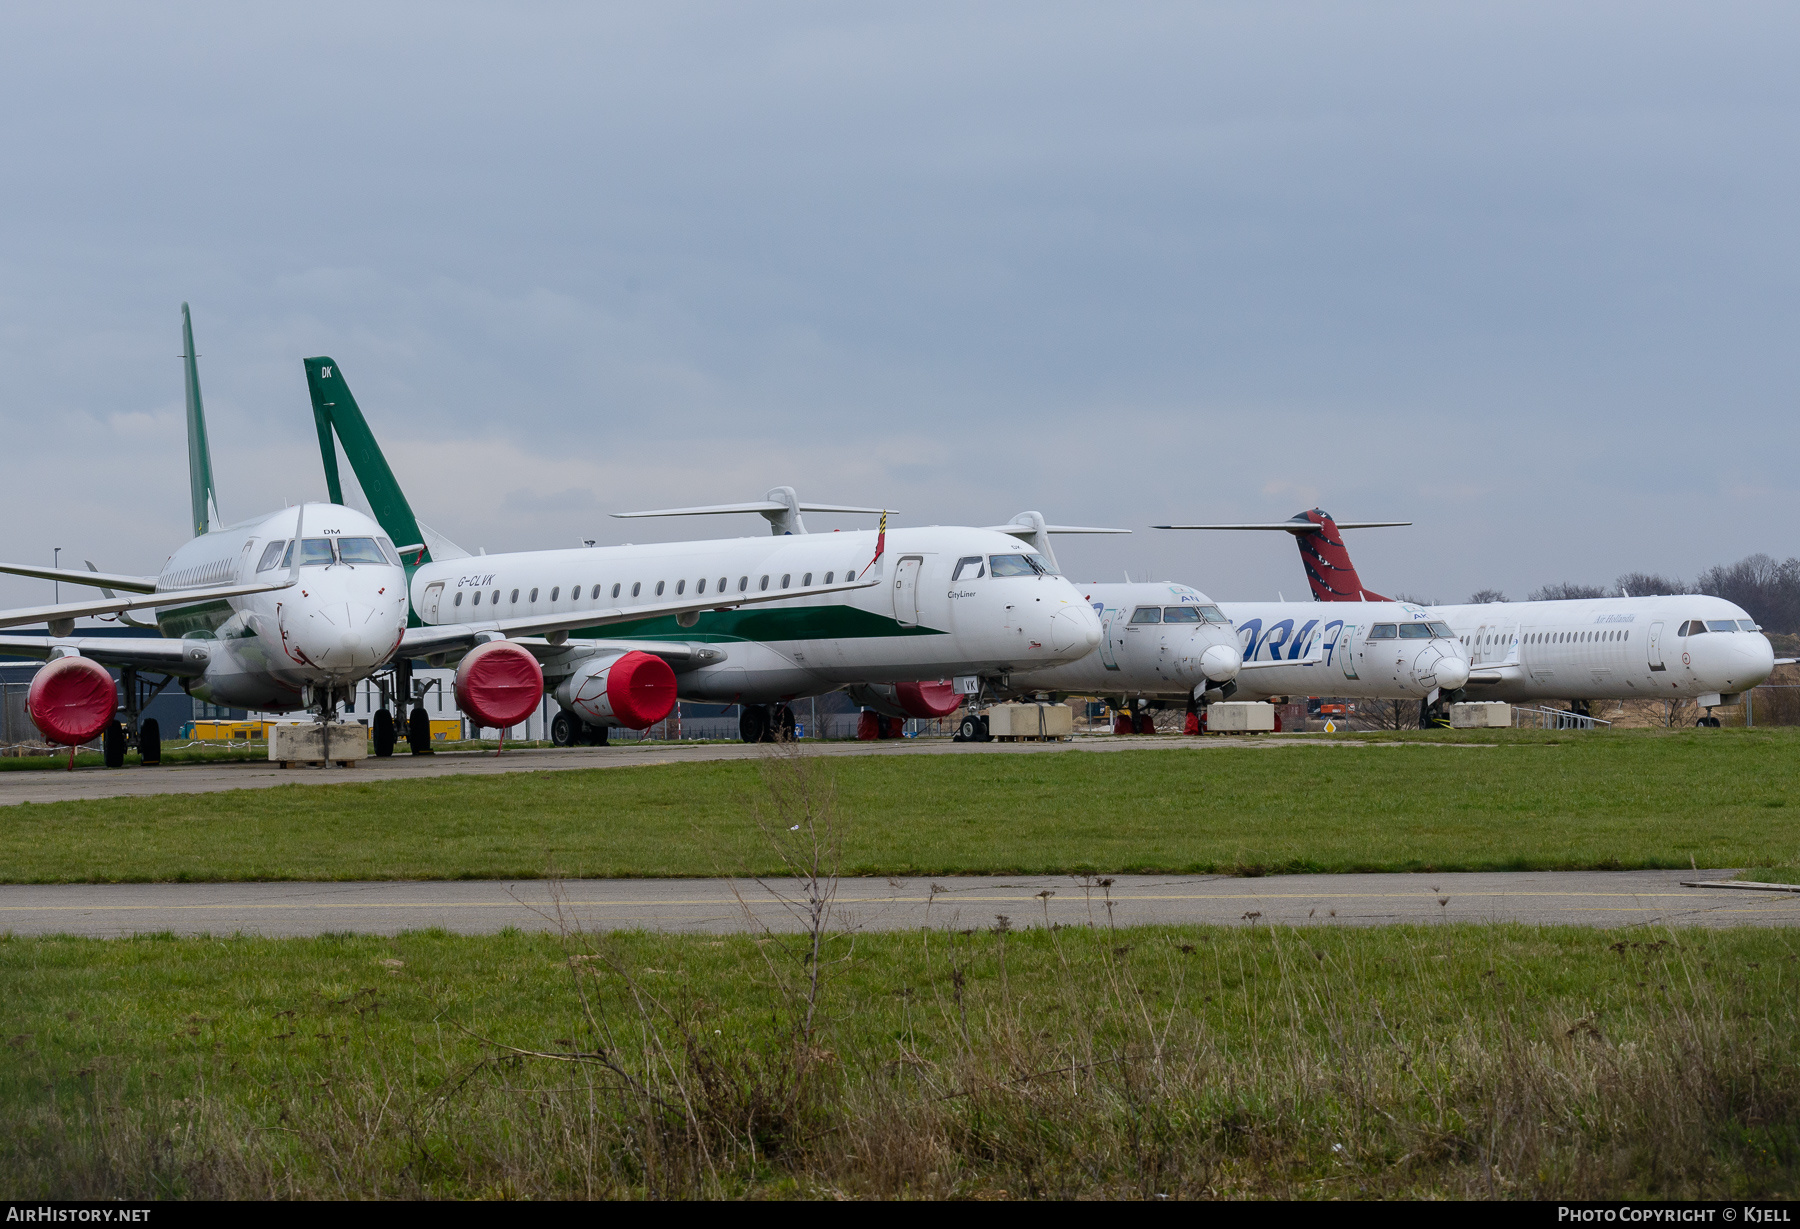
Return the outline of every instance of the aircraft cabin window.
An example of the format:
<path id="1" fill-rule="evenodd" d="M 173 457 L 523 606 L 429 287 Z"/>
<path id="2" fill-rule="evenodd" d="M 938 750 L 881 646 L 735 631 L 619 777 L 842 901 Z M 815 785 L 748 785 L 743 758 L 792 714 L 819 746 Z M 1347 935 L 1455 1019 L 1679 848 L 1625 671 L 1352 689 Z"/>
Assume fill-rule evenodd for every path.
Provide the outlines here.
<path id="1" fill-rule="evenodd" d="M 340 561 L 346 564 L 363 564 L 384 565 L 390 562 L 373 538 L 361 537 L 350 537 L 338 539 L 338 556 Z"/>
<path id="2" fill-rule="evenodd" d="M 828 571 L 825 575 L 824 584 L 829 585 L 833 583 L 833 579 L 834 573 Z"/>
<path id="3" fill-rule="evenodd" d="M 1142 607 L 1135 610 L 1130 620 L 1130 624 L 1159 624 L 1162 619 L 1162 610 L 1157 607 Z M 996 566 L 995 575 L 998 576 L 1002 574 Z M 996 560 L 1007 557 L 995 556 Z"/>
<path id="4" fill-rule="evenodd" d="M 1396 639 L 1397 635 L 1396 624 L 1376 624 L 1371 629 L 1368 639 L 1375 640 Z"/>
<path id="5" fill-rule="evenodd" d="M 551 592 L 550 601 L 554 602 L 558 600 L 560 592 L 560 587 L 554 587 Z M 535 600 L 536 595 L 534 590 L 533 600 Z M 576 591 L 572 590 L 572 597 Z"/>
<path id="6" fill-rule="evenodd" d="M 722 594 L 726 592 L 728 585 L 728 578 L 724 577 L 719 577 L 716 588 L 718 592 Z"/>
<path id="7" fill-rule="evenodd" d="M 746 576 L 741 576 L 737 587 L 739 592 L 743 592 L 747 591 L 749 578 Z"/>
<path id="8" fill-rule="evenodd" d="M 510 602 L 515 605 L 518 603 L 520 591 L 516 588 L 511 591 L 510 598 Z"/>
<path id="9" fill-rule="evenodd" d="M 499 591 L 497 590 L 490 593 L 490 604 L 497 605 L 499 601 Z"/>
<path id="10" fill-rule="evenodd" d="M 707 582 L 706 578 L 702 578 L 697 581 L 696 590 L 696 594 L 704 594 L 706 590 Z"/>
<path id="11" fill-rule="evenodd" d="M 634 582 L 634 583 L 631 589 L 631 595 L 634 599 L 639 596 L 641 592 L 641 582 Z"/>
<path id="12" fill-rule="evenodd" d="M 1038 570 L 1034 568 L 1027 555 L 995 555 L 990 557 L 992 576 L 996 578 L 1009 577 L 1027 577 L 1039 574 Z"/>
<path id="13" fill-rule="evenodd" d="M 458 606 L 462 605 L 464 595 L 461 591 L 457 591 L 453 604 L 454 606 Z"/>
<path id="14" fill-rule="evenodd" d="M 612 587 L 610 593 L 611 598 L 616 599 L 620 596 L 621 590 L 621 584 L 616 582 Z"/>
<path id="15" fill-rule="evenodd" d="M 1706 624 L 1708 630 L 1712 632 L 1733 632 L 1737 631 L 1735 620 L 1708 620 Z"/>
<path id="16" fill-rule="evenodd" d="M 481 603 L 482 595 L 481 591 L 475 591 L 472 597 L 471 605 L 478 605 Z"/>
<path id="17" fill-rule="evenodd" d="M 283 551 L 287 544 L 285 540 L 277 540 L 270 543 L 265 549 L 259 561 L 257 568 L 258 572 L 266 571 L 276 566 L 280 559 Z"/>
<path id="18" fill-rule="evenodd" d="M 813 583 L 813 573 L 807 573 L 803 575 L 801 583 L 802 587 L 810 587 Z"/>
<path id="19" fill-rule="evenodd" d="M 761 576 L 759 584 L 759 591 L 765 591 L 769 588 L 770 580 L 769 575 L 765 574 Z"/>
<path id="20" fill-rule="evenodd" d="M 1413 639 L 1430 639 L 1432 634 L 1429 624 L 1423 623 L 1400 624 L 1398 630 L 1400 638 Z"/>
<path id="21" fill-rule="evenodd" d="M 790 588 L 791 574 L 783 574 L 780 583 L 780 588 L 783 589 Z"/>
<path id="22" fill-rule="evenodd" d="M 656 583 L 655 594 L 657 596 L 663 596 L 665 589 L 665 581 L 659 581 Z"/>
<path id="23" fill-rule="evenodd" d="M 685 578 L 677 581 L 676 594 L 681 595 L 685 593 L 686 583 Z"/>
<path id="24" fill-rule="evenodd" d="M 1189 606 L 1166 607 L 1163 612 L 1163 623 L 1200 623 L 1204 621 L 1198 606 Z"/>
<path id="25" fill-rule="evenodd" d="M 959 558 L 953 573 L 952 584 L 966 579 L 971 580 L 984 578 L 986 572 L 982 556 Z"/>
<path id="26" fill-rule="evenodd" d="M 1433 622 L 1429 625 L 1434 637 L 1449 639 L 1454 638 L 1454 634 L 1448 625 L 1442 622 Z"/>
<path id="27" fill-rule="evenodd" d="M 847 569 L 844 574 L 843 581 L 848 583 L 856 579 L 856 573 L 854 569 Z"/>
<path id="28" fill-rule="evenodd" d="M 528 601 L 532 603 L 536 603 L 538 599 L 539 589 L 533 588 L 529 594 Z"/>

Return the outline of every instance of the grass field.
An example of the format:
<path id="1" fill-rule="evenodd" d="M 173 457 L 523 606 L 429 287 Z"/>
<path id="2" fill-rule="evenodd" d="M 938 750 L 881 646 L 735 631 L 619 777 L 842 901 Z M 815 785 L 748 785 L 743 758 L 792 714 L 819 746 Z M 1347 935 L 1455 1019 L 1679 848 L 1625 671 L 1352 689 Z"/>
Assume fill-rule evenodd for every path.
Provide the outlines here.
<path id="1" fill-rule="evenodd" d="M 844 824 L 843 867 L 848 874 L 1441 870 L 1731 866 L 1777 868 L 1800 865 L 1800 730 L 1689 731 L 1464 738 L 1256 749 L 1158 750 L 1018 756 L 986 754 L 814 759 L 815 771 L 833 783 Z M 769 798 L 755 761 L 265 789 L 0 808 L 0 878 L 8 882 L 657 876 L 769 873 L 778 867 L 751 817 Z"/>
<path id="2" fill-rule="evenodd" d="M 1018 917 L 981 931 L 830 938 L 809 966 L 805 940 L 618 935 L 593 948 L 577 936 L 254 939 L 2 939 L 0 1186 L 13 1198 L 711 1195 L 839 1196 L 1161 1196 L 1792 1197 L 1800 1182 L 1800 1027 L 1792 1011 L 1800 937 L 1784 931 L 1650 933 L 1462 926 L 1343 930 L 1057 928 Z"/>

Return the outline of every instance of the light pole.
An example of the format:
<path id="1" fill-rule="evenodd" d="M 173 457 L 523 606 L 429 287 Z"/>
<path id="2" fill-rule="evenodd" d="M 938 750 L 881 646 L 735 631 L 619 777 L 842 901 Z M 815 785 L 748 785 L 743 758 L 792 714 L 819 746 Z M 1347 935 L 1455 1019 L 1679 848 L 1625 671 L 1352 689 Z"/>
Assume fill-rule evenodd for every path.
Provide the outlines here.
<path id="1" fill-rule="evenodd" d="M 53 580 L 53 602 L 60 604 L 60 586 L 58 581 Z M 53 547 L 53 567 L 59 567 L 59 560 L 61 547 Z"/>

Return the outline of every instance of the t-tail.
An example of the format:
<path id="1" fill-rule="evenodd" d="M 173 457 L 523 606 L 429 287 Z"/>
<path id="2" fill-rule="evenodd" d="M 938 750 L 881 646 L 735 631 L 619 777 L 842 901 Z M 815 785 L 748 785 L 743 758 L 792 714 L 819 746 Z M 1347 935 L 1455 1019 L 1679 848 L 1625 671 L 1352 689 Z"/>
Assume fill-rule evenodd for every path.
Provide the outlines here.
<path id="1" fill-rule="evenodd" d="M 372 514 L 400 550 L 410 569 L 432 559 L 431 545 L 437 545 L 439 556 L 454 557 L 461 552 L 420 525 L 333 358 L 323 356 L 303 360 L 312 402 L 330 502 L 344 504 L 334 432 L 369 503 Z"/>
<path id="2" fill-rule="evenodd" d="M 185 301 L 181 306 L 183 321 L 183 353 L 185 380 L 185 398 L 192 525 L 195 537 L 205 535 L 214 523 L 220 521 L 205 424 L 189 305 Z"/>
<path id="3" fill-rule="evenodd" d="M 1321 509 L 1315 508 L 1282 522 L 1266 523 L 1158 525 L 1158 529 L 1241 530 L 1279 530 L 1295 535 L 1306 575 L 1316 600 L 1333 602 L 1356 601 L 1386 601 L 1390 600 L 1364 587 L 1345 547 L 1341 534 L 1341 529 L 1404 526 L 1411 522 L 1336 522 Z"/>

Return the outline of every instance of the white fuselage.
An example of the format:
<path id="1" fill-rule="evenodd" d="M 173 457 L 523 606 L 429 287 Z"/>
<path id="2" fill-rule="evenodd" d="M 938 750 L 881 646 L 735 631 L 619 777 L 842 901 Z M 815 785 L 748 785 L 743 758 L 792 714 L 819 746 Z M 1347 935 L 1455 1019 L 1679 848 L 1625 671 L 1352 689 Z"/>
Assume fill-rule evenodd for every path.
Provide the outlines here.
<path id="1" fill-rule="evenodd" d="M 993 575 L 993 558 L 1021 559 L 1031 551 L 1011 535 L 973 528 L 927 527 L 888 530 L 884 556 L 870 573 L 878 535 L 873 531 L 740 538 L 487 555 L 425 564 L 411 578 L 412 607 L 427 626 L 542 616 L 680 600 L 694 595 L 756 593 L 879 576 L 883 583 L 864 589 L 701 613 L 690 625 L 668 616 L 574 632 L 562 653 L 539 653 L 549 689 L 585 658 L 631 640 L 703 644 L 716 658 L 698 666 L 675 663 L 680 697 L 694 702 L 765 703 L 828 692 L 846 684 L 936 680 L 957 675 L 999 676 L 1085 657 L 1099 640 L 1099 621 L 1067 579 L 1026 569 L 1025 575 Z M 602 639 L 612 647 L 582 645 L 584 639 Z"/>
<path id="2" fill-rule="evenodd" d="M 169 591 L 172 604 L 156 608 L 156 628 L 164 636 L 193 642 L 193 650 L 183 660 L 195 667 L 189 693 L 211 703 L 268 711 L 288 711 L 309 706 L 308 689 L 345 689 L 389 662 L 405 630 L 407 613 L 404 571 L 378 525 L 367 516 L 336 504 L 307 504 L 304 509 L 303 538 L 315 545 L 303 550 L 297 585 L 281 590 L 189 604 L 180 602 L 180 590 L 287 579 L 284 544 L 291 542 L 301 510 L 292 508 L 195 537 L 170 556 L 158 576 L 158 592 Z M 352 542 L 355 562 L 342 562 L 337 543 Z M 377 543 L 372 553 L 362 544 Z"/>
<path id="3" fill-rule="evenodd" d="M 1426 609 L 1405 603 L 1359 603 L 1353 611 L 1315 602 L 1217 603 L 1189 585 L 1158 583 L 1091 583 L 1081 589 L 1103 621 L 1103 640 L 1097 652 L 1075 663 L 1014 678 L 1015 688 L 1081 694 L 1186 701 L 1219 684 L 1202 670 L 1201 657 L 1214 645 L 1228 646 L 1242 663 L 1289 663 L 1236 672 L 1234 700 L 1290 695 L 1325 695 L 1358 698 L 1425 698 L 1438 687 L 1438 664 L 1442 659 L 1467 660 L 1467 652 L 1455 637 L 1434 633 Z M 1171 622 L 1171 610 L 1219 610 L 1228 622 Z M 1370 633 L 1378 624 L 1393 629 L 1392 644 L 1386 637 L 1370 643 Z"/>
<path id="4" fill-rule="evenodd" d="M 1469 652 L 1475 671 L 1466 691 L 1470 700 L 1700 699 L 1742 692 L 1763 682 L 1774 669 L 1774 648 L 1743 609 L 1720 598 L 1696 595 L 1430 606 L 1431 616 L 1449 623 Z M 1499 682 L 1482 682 L 1483 673 L 1498 673 Z M 1708 630 L 1694 631 L 1696 622 Z"/>

